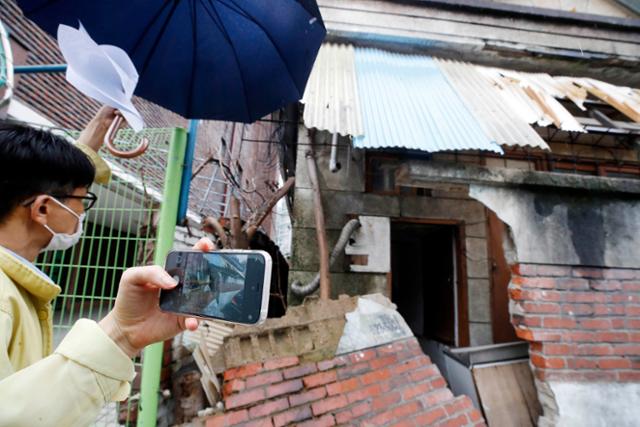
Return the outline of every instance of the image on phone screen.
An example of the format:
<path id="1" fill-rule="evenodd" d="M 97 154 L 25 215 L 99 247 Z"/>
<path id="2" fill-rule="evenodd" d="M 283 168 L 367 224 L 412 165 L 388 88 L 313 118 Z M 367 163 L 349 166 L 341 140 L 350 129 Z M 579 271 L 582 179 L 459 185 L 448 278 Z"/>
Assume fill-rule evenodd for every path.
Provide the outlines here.
<path id="1" fill-rule="evenodd" d="M 265 279 L 265 258 L 261 253 L 197 252 L 171 252 L 168 257 L 165 267 L 168 273 L 178 281 L 178 286 L 170 291 L 162 291 L 160 301 L 161 310 L 241 323 L 254 323 L 259 322 L 263 303 L 263 290 Z"/>

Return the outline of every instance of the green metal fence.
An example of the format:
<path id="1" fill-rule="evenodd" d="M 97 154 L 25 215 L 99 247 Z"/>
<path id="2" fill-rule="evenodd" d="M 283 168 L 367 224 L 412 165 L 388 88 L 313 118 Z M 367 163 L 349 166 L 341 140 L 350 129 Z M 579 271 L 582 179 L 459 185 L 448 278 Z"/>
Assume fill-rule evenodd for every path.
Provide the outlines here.
<path id="1" fill-rule="evenodd" d="M 63 290 L 54 302 L 54 338 L 56 346 L 79 317 L 98 320 L 108 313 L 114 302 L 121 274 L 127 268 L 138 265 L 161 264 L 172 244 L 176 221 L 181 171 L 183 166 L 186 135 L 184 129 L 147 129 L 142 135 L 150 139 L 150 147 L 145 154 L 137 158 L 125 160 L 101 153 L 112 167 L 113 176 L 109 185 L 94 185 L 91 190 L 98 195 L 98 204 L 86 215 L 84 235 L 78 245 L 66 251 L 44 253 L 38 260 L 38 264 Z M 134 384 L 138 384 L 141 372 L 143 414 L 138 416 L 138 425 L 155 425 L 162 347 L 160 343 L 145 350 L 143 370 L 140 357 L 135 359 L 138 378 Z M 96 422 L 96 426 L 133 425 L 139 394 L 120 404 L 107 406 Z M 119 134 L 121 145 L 137 145 L 138 136 L 122 130 Z"/>

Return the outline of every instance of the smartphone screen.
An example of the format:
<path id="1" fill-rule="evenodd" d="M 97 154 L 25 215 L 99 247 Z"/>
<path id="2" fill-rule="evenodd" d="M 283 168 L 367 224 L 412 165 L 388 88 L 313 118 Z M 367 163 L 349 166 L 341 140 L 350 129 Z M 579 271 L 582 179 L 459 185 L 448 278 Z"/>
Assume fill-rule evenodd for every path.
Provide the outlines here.
<path id="1" fill-rule="evenodd" d="M 223 251 L 206 253 L 195 251 L 170 252 L 167 258 L 165 269 L 179 284 L 172 290 L 162 290 L 160 297 L 160 306 L 162 310 L 191 316 L 219 319 L 235 323 L 254 324 L 265 319 L 269 290 L 271 261 L 268 253 L 261 251 Z"/>

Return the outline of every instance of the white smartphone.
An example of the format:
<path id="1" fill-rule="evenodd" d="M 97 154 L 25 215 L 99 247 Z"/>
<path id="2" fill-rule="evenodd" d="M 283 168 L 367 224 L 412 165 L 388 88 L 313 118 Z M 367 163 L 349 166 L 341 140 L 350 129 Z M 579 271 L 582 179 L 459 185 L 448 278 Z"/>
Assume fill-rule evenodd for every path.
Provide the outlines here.
<path id="1" fill-rule="evenodd" d="M 271 257 L 267 252 L 258 250 L 224 250 L 210 252 L 192 251 L 173 251 L 168 254 L 164 268 L 179 284 L 171 290 L 162 290 L 160 296 L 160 310 L 188 316 L 209 319 L 216 319 L 237 324 L 258 324 L 264 321 L 267 317 L 272 265 Z"/>

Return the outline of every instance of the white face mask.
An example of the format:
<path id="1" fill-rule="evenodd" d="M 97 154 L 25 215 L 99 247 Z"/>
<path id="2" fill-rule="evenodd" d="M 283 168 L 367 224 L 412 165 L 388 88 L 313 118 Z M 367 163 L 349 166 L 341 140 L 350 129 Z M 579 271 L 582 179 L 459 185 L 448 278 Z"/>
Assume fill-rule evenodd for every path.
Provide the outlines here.
<path id="1" fill-rule="evenodd" d="M 66 250 L 77 244 L 81 237 L 83 232 L 83 222 L 85 217 L 85 213 L 79 215 L 58 200 L 52 197 L 52 200 L 65 209 L 78 219 L 78 223 L 76 231 L 73 234 L 59 233 L 54 232 L 49 226 L 45 224 L 44 227 L 52 234 L 52 238 L 46 247 L 41 250 L 41 252 L 59 250 Z"/>

